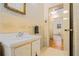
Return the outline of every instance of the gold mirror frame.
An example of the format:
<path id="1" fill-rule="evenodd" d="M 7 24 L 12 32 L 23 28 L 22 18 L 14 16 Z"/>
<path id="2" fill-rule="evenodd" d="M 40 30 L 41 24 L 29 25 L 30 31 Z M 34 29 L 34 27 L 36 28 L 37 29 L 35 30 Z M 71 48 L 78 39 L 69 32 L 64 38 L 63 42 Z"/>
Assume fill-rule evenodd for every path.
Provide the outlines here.
<path id="1" fill-rule="evenodd" d="M 4 7 L 12 11 L 25 15 L 26 13 L 26 3 L 23 3 L 23 12 L 15 8 L 11 7 L 10 7 L 8 3 L 6 3 L 5 2 Z"/>

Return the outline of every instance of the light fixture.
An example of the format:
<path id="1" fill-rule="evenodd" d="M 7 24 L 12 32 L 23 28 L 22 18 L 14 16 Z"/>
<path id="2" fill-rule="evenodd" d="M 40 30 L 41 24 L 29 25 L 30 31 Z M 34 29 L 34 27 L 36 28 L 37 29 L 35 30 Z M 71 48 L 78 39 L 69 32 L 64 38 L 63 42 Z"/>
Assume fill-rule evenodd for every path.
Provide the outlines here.
<path id="1" fill-rule="evenodd" d="M 65 14 L 69 12 L 66 10 L 63 11 L 64 15 Z"/>
<path id="2" fill-rule="evenodd" d="M 57 13 L 56 11 L 52 11 L 51 14 L 53 15 Z"/>
<path id="3" fill-rule="evenodd" d="M 60 16 L 56 14 L 51 17 L 56 18 Z"/>
<path id="4" fill-rule="evenodd" d="M 69 18 L 63 18 L 63 20 L 67 20 Z"/>

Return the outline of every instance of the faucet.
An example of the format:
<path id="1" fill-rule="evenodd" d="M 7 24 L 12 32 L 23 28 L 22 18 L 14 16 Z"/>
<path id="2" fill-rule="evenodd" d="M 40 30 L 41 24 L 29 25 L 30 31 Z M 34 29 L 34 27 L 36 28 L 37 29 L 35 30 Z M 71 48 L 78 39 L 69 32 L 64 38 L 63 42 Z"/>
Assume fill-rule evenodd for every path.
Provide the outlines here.
<path id="1" fill-rule="evenodd" d="M 23 36 L 23 32 L 18 32 L 18 37 L 19 37 Z"/>

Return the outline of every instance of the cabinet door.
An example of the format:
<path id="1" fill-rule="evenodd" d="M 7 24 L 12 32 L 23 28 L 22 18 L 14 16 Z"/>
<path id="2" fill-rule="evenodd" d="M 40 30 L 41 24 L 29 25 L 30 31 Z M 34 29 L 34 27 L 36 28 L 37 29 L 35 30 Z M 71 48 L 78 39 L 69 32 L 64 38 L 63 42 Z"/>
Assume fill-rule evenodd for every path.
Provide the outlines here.
<path id="1" fill-rule="evenodd" d="M 32 42 L 32 56 L 40 55 L 40 40 L 35 40 L 37 41 Z"/>
<path id="2" fill-rule="evenodd" d="M 31 44 L 24 44 L 20 46 L 19 46 L 14 49 L 15 56 L 31 56 Z"/>

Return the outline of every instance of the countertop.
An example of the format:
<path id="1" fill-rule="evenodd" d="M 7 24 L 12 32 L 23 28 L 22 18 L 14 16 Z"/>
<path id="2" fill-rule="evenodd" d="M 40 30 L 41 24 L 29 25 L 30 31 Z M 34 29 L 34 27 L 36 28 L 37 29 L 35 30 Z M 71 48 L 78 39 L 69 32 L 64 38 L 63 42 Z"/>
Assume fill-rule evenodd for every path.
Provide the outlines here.
<path id="1" fill-rule="evenodd" d="M 27 42 L 34 41 L 32 40 L 36 40 L 41 37 L 38 35 L 24 35 L 20 37 L 4 37 L 0 38 L 0 42 L 2 42 L 2 44 L 8 46 L 9 47 L 13 47 L 11 46 L 16 45 L 20 43 L 21 44 Z"/>

